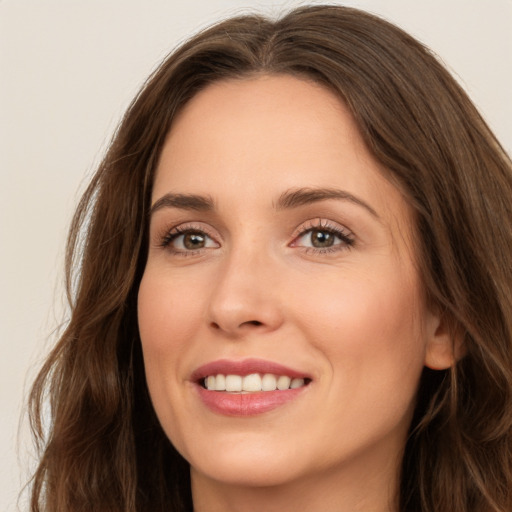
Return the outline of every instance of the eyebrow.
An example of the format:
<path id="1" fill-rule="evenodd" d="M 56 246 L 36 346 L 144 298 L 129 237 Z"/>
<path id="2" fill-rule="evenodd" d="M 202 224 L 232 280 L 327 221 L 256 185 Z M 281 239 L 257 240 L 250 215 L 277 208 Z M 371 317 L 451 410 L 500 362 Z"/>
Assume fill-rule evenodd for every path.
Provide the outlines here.
<path id="1" fill-rule="evenodd" d="M 290 209 L 318 202 L 332 199 L 341 200 L 346 200 L 364 208 L 373 216 L 380 220 L 378 213 L 368 204 L 362 200 L 348 192 L 343 190 L 332 188 L 300 188 L 284 192 L 279 198 L 275 206 L 276 210 Z"/>
<path id="2" fill-rule="evenodd" d="M 332 199 L 349 201 L 364 208 L 373 216 L 380 220 L 379 215 L 372 207 L 362 200 L 348 192 L 343 190 L 332 188 L 299 188 L 287 191 L 281 194 L 274 207 L 277 211 L 296 208 L 318 202 Z M 150 215 L 163 208 L 175 208 L 185 210 L 206 212 L 215 210 L 215 206 L 213 198 L 209 196 L 190 194 L 183 194 L 167 193 L 155 202 L 150 209 Z"/>
<path id="3" fill-rule="evenodd" d="M 204 196 L 192 194 L 181 194 L 167 193 L 155 202 L 150 209 L 150 215 L 153 215 L 157 211 L 163 208 L 176 208 L 185 210 L 200 211 L 212 211 L 214 208 L 214 200 L 209 196 Z"/>

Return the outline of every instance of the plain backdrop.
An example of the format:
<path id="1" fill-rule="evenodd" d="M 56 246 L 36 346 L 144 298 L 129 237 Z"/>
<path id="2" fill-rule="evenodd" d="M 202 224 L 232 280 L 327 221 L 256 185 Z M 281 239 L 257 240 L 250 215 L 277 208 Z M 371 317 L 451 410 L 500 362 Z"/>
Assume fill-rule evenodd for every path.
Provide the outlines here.
<path id="1" fill-rule="evenodd" d="M 74 206 L 99 160 L 122 113 L 148 74 L 173 47 L 200 28 L 228 15 L 253 10 L 275 14 L 299 4 L 295 1 L 203 0 L 0 0 L 0 344 L 0 511 L 15 511 L 19 491 L 35 464 L 26 419 L 20 422 L 30 382 L 54 339 L 52 332 L 64 317 L 62 280 L 63 252 L 66 233 Z M 442 59 L 464 86 L 510 154 L 512 147 L 512 0 L 358 0 L 337 3 L 356 6 L 379 14 L 401 26 L 432 48 Z M 20 509 L 27 510 L 26 498 L 21 498 Z"/>

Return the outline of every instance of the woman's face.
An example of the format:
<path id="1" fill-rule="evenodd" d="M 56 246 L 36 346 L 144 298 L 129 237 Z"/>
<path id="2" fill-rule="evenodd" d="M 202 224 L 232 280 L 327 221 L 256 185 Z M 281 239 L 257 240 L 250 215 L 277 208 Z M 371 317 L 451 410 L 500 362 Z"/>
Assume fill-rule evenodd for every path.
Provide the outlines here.
<path id="1" fill-rule="evenodd" d="M 411 244 L 411 214 L 400 192 L 384 178 L 381 169 L 366 148 L 348 110 L 330 91 L 318 85 L 288 76 L 265 76 L 212 84 L 192 99 L 177 119 L 165 143 L 154 182 L 148 259 L 138 297 L 138 316 L 148 385 L 155 410 L 168 437 L 191 465 L 193 478 L 243 485 L 273 485 L 311 477 L 348 474 L 363 470 L 366 478 L 395 471 L 407 435 L 420 373 L 438 343 L 438 319 L 425 306 Z"/>

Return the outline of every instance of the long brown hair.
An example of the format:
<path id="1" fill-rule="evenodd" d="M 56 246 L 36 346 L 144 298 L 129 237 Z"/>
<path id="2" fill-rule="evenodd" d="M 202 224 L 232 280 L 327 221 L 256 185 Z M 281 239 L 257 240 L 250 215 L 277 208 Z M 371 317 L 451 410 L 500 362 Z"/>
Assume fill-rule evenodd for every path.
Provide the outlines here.
<path id="1" fill-rule="evenodd" d="M 35 382 L 30 399 L 32 424 L 41 450 L 40 464 L 33 478 L 31 510 L 59 512 L 98 511 L 148 512 L 192 510 L 188 466 L 165 436 L 153 412 L 145 382 L 136 316 L 136 297 L 147 254 L 148 211 L 153 175 L 163 142 L 176 114 L 193 95 L 214 81 L 260 74 L 288 74 L 311 79 L 331 89 L 348 105 L 372 154 L 387 170 L 387 177 L 401 189 L 415 212 L 419 269 L 429 300 L 444 313 L 466 355 L 449 371 L 423 371 L 415 415 L 405 451 L 398 501 L 401 512 L 510 512 L 512 501 L 512 164 L 468 98 L 428 49 L 396 27 L 372 15 L 339 6 L 300 7 L 276 21 L 253 15 L 230 19 L 205 30 L 171 54 L 147 82 L 126 113 L 106 155 L 78 207 L 70 230 L 66 266 L 67 288 L 71 311 L 70 321 Z M 52 422 L 46 427 L 40 420 L 48 399 Z"/>

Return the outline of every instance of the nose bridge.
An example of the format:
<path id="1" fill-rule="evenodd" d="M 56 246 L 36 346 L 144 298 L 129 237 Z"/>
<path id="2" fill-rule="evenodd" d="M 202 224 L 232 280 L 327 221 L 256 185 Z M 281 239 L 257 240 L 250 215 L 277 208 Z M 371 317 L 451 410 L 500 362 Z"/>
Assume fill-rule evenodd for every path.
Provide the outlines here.
<path id="1" fill-rule="evenodd" d="M 260 330 L 275 330 L 282 322 L 280 305 L 276 292 L 276 282 L 277 277 L 276 264 L 269 247 L 259 239 L 234 244 L 228 251 L 220 267 L 210 299 L 209 308 L 209 322 L 214 328 L 219 329 L 231 336 L 240 335 L 248 330 L 256 328 Z"/>

